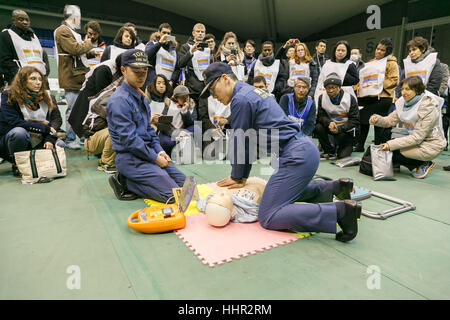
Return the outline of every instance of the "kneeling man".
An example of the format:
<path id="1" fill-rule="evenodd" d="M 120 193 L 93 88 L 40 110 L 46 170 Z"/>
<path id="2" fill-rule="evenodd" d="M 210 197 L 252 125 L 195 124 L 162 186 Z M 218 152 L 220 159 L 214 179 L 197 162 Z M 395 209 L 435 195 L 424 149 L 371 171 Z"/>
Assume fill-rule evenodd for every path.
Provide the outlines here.
<path id="1" fill-rule="evenodd" d="M 136 199 L 136 195 L 143 198 L 147 198 L 162 202 L 173 203 L 172 189 L 183 185 L 186 176 L 170 163 L 170 158 L 163 150 L 153 128 L 150 124 L 151 116 L 151 110 L 145 99 L 145 94 L 141 89 L 145 82 L 149 65 L 147 56 L 142 50 L 134 49 L 123 52 L 121 70 L 124 77 L 123 83 L 108 100 L 107 109 L 107 122 L 113 148 L 116 152 L 116 166 L 119 172 L 109 178 L 109 182 L 118 200 L 131 200 Z"/>

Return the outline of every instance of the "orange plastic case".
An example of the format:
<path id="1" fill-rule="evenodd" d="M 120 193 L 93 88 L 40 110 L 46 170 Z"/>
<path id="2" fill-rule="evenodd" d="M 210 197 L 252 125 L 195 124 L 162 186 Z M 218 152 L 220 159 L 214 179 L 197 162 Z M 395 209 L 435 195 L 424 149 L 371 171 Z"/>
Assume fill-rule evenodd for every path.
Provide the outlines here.
<path id="1" fill-rule="evenodd" d="M 168 231 L 181 229 L 185 227 L 186 223 L 186 219 L 183 213 L 179 209 L 177 203 L 172 205 L 168 205 L 147 207 L 139 210 L 130 215 L 127 221 L 128 226 L 133 229 L 145 233 L 159 233 Z"/>

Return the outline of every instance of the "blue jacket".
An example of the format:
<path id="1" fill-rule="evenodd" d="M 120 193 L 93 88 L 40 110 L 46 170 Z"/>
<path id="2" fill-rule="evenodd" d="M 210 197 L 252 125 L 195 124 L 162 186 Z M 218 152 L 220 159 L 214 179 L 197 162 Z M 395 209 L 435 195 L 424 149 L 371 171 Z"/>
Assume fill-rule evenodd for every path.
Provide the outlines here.
<path id="1" fill-rule="evenodd" d="M 257 131 L 258 144 L 267 137 L 267 152 L 272 150 L 272 144 L 276 134 L 273 130 L 278 130 L 278 136 L 279 150 L 273 150 L 274 151 L 280 153 L 282 149 L 289 141 L 294 136 L 301 131 L 299 127 L 294 121 L 289 119 L 273 97 L 266 92 L 242 82 L 237 82 L 234 88 L 230 106 L 232 119 L 231 122 L 231 128 L 235 130 L 242 129 L 244 134 L 248 129 L 253 129 Z M 238 145 L 237 138 L 242 135 L 235 131 L 233 157 L 231 158 L 232 168 L 231 177 L 235 179 L 248 178 L 251 170 L 251 162 L 255 159 L 250 159 L 250 145 L 248 139 L 245 144 L 245 163 L 238 164 L 239 154 L 242 158 L 243 153 L 236 149 Z M 267 134 L 263 131 L 267 129 Z"/>
<path id="2" fill-rule="evenodd" d="M 150 124 L 151 112 L 150 107 L 146 101 L 144 94 L 130 86 L 124 81 L 120 87 L 115 91 L 109 99 L 106 107 L 108 128 L 112 142 L 113 150 L 119 153 L 130 153 L 143 160 L 151 162 L 155 162 L 159 152 L 163 150 L 153 128 Z"/>
<path id="3" fill-rule="evenodd" d="M 306 106 L 308 100 L 307 96 L 303 101 L 299 101 L 295 98 L 295 94 L 286 94 L 281 97 L 279 104 L 287 116 L 289 116 L 289 107 L 290 99 L 289 95 L 293 95 L 293 99 L 295 108 L 296 108 L 297 112 L 301 113 Z M 311 136 L 315 128 L 316 120 L 316 108 L 315 103 L 313 98 L 312 100 L 312 104 L 308 114 L 304 122 L 302 127 L 302 131 L 304 135 Z"/>

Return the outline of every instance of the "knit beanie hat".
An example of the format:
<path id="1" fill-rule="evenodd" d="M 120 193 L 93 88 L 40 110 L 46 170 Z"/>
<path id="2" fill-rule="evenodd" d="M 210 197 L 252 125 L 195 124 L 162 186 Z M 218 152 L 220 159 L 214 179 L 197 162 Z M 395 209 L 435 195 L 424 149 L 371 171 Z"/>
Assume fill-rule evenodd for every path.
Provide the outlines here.
<path id="1" fill-rule="evenodd" d="M 340 87 L 342 86 L 342 82 L 337 73 L 332 73 L 328 75 L 324 81 L 324 87 L 327 88 L 325 87 L 329 84 L 334 84 L 339 86 Z"/>

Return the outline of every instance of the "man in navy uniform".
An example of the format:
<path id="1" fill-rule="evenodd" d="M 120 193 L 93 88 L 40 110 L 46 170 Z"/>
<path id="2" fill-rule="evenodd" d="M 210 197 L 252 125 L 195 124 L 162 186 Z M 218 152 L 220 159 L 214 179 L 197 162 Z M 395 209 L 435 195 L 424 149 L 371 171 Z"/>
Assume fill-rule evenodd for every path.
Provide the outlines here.
<path id="1" fill-rule="evenodd" d="M 226 63 L 213 63 L 204 72 L 206 86 L 201 95 L 203 97 L 210 94 L 225 105 L 230 104 L 232 121 L 231 126 L 233 130 L 241 129 L 239 133 L 235 133 L 230 149 L 234 151 L 230 158 L 232 169 L 230 176 L 218 182 L 220 187 L 236 188 L 243 187 L 250 173 L 252 165 L 249 154 L 250 144 L 247 140 L 244 144 L 246 150 L 236 150 L 237 142 L 244 135 L 246 130 L 253 129 L 257 131 L 258 139 L 267 138 L 267 146 L 279 142 L 279 155 L 277 171 L 269 179 L 261 200 L 258 216 L 259 223 L 266 229 L 278 230 L 291 229 L 302 232 L 316 232 L 337 233 L 336 222 L 343 230 L 336 234 L 336 240 L 344 242 L 352 240 L 357 235 L 357 219 L 361 213 L 361 205 L 355 201 L 349 200 L 354 182 L 350 179 L 341 179 L 333 181 L 311 181 L 319 165 L 319 152 L 312 139 L 302 134 L 297 124 L 286 116 L 274 98 L 267 93 L 248 84 L 242 82 L 238 82 L 231 69 Z M 345 201 L 332 202 L 333 196 Z M 312 204 L 297 204 L 293 202 L 308 202 Z M 263 137 L 268 130 L 277 134 L 269 134 Z M 237 159 L 245 154 L 244 162 Z"/>
<path id="2" fill-rule="evenodd" d="M 121 70 L 124 77 L 123 83 L 113 94 L 109 99 L 106 107 L 108 127 L 113 149 L 117 152 L 115 161 L 118 173 L 110 177 L 109 182 L 118 200 L 134 200 L 137 196 L 151 199 L 161 202 L 174 203 L 172 188 L 177 188 L 183 185 L 186 176 L 170 163 L 171 159 L 163 150 L 153 128 L 150 124 L 151 116 L 150 107 L 145 99 L 145 94 L 140 88 L 144 85 L 147 74 L 148 60 L 147 56 L 142 50 L 132 49 L 123 53 Z"/>

